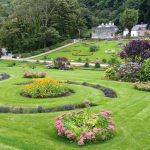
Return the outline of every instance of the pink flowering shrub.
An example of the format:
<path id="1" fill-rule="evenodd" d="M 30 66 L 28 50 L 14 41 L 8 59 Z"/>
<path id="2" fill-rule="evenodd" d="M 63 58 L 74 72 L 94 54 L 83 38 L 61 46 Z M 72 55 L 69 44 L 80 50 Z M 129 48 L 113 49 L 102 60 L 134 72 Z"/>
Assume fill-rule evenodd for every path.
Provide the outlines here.
<path id="1" fill-rule="evenodd" d="M 114 135 L 116 128 L 115 130 L 115 125 L 113 119 L 111 118 L 111 114 L 113 114 L 109 111 L 102 111 L 98 114 L 94 114 L 88 111 L 86 112 L 82 111 L 78 113 L 73 112 L 73 113 L 61 115 L 56 118 L 55 125 L 56 130 L 59 136 L 65 137 L 66 138 L 77 143 L 79 146 L 84 145 L 89 143 L 100 142 L 105 141 L 111 139 Z"/>
<path id="2" fill-rule="evenodd" d="M 134 88 L 142 91 L 150 91 L 150 81 L 146 82 L 138 82 L 134 84 Z"/>
<path id="3" fill-rule="evenodd" d="M 26 78 L 45 78 L 47 74 L 46 72 L 40 72 L 42 73 L 34 72 L 30 72 L 28 71 L 24 73 L 23 77 Z"/>

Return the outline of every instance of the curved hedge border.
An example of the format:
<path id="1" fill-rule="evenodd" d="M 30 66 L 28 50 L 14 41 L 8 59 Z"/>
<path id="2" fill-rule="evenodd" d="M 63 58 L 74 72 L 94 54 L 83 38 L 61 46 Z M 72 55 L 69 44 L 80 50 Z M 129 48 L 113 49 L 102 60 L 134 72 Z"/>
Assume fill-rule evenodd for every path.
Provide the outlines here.
<path id="1" fill-rule="evenodd" d="M 94 54 L 90 52 L 88 53 L 90 54 L 84 53 L 83 53 L 80 51 L 72 53 L 73 56 L 92 56 Z"/>
<path id="2" fill-rule="evenodd" d="M 8 106 L 0 106 L 0 113 L 6 113 L 21 114 L 26 114 L 41 113 L 45 113 L 56 112 L 61 111 L 74 110 L 79 109 L 86 108 L 90 106 L 91 107 L 97 106 L 97 104 L 91 103 L 89 101 L 88 106 L 86 102 L 82 102 L 84 103 L 68 105 L 61 106 L 50 108 L 45 108 L 41 106 L 40 106 L 33 108 L 28 109 L 26 108 L 20 107 L 16 108 Z"/>
<path id="3" fill-rule="evenodd" d="M 80 82 L 68 81 L 66 82 L 69 84 L 81 85 L 93 88 L 100 90 L 104 93 L 106 97 L 114 98 L 118 97 L 117 96 L 116 92 L 109 88 L 96 84 L 91 84 L 86 82 L 78 83 Z"/>
<path id="4" fill-rule="evenodd" d="M 10 75 L 6 74 L 7 73 L 4 73 L 0 74 L 0 81 L 5 80 L 10 78 Z"/>
<path id="5" fill-rule="evenodd" d="M 42 99 L 47 98 L 57 98 L 70 96 L 76 92 L 72 91 L 74 90 L 68 89 L 66 92 L 61 94 L 62 95 L 54 96 L 45 97 Z M 27 98 L 34 98 L 32 97 L 28 94 L 28 93 L 22 92 L 20 95 Z M 42 97 L 36 97 L 37 99 Z"/>
<path id="6" fill-rule="evenodd" d="M 89 87 L 100 90 L 104 93 L 106 97 L 112 98 L 116 98 L 117 96 L 116 92 L 113 90 L 109 88 L 96 84 L 92 84 L 85 82 L 81 82 L 69 81 L 69 80 L 65 82 L 68 84 L 80 85 Z M 16 85 L 23 85 L 31 83 L 32 82 L 27 82 L 25 83 L 20 83 Z"/>

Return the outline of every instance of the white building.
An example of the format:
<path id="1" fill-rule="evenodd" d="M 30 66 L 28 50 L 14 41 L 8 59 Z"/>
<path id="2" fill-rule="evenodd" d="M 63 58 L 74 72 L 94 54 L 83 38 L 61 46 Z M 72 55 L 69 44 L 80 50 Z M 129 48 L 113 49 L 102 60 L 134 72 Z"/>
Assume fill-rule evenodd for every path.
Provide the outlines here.
<path id="1" fill-rule="evenodd" d="M 118 27 L 113 23 L 109 22 L 111 23 L 106 24 L 108 23 L 104 24 L 103 22 L 102 24 L 95 28 L 93 28 L 92 35 L 92 39 L 112 39 L 116 37 L 115 35 L 118 30 Z"/>
<path id="2" fill-rule="evenodd" d="M 147 28 L 148 25 L 146 24 L 138 24 L 140 25 L 136 25 L 132 28 L 131 33 L 131 37 L 141 37 L 146 35 L 144 34 L 148 31 Z M 123 36 L 125 37 L 129 34 L 129 30 L 127 29 L 126 28 L 123 32 Z"/>

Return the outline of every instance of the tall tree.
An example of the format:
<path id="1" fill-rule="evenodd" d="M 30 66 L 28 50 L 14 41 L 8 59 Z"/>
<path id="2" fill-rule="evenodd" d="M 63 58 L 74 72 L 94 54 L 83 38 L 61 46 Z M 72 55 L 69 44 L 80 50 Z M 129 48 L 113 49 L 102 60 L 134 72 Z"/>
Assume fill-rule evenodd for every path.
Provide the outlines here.
<path id="1" fill-rule="evenodd" d="M 67 38 L 73 38 L 78 36 L 78 31 L 84 29 L 82 28 L 86 25 L 85 24 L 82 14 L 81 16 L 81 8 L 79 4 L 78 5 L 77 0 L 13 0 L 12 3 L 12 9 L 13 7 L 12 13 L 10 13 L 9 17 L 3 26 L 0 31 L 0 35 L 1 43 L 10 50 L 14 51 L 23 52 L 31 52 L 37 49 L 49 46 Z"/>
<path id="2" fill-rule="evenodd" d="M 121 17 L 120 18 L 120 22 L 123 27 L 128 29 L 129 31 L 129 35 L 131 35 L 131 31 L 133 26 L 137 24 L 138 20 L 138 10 L 132 9 L 126 9 L 123 13 Z"/>

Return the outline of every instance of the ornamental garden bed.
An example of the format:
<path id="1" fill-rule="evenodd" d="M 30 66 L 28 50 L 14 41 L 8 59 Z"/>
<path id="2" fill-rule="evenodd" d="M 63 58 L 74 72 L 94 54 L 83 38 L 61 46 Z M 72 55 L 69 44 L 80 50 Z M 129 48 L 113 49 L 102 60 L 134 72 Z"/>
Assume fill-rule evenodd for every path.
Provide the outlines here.
<path id="1" fill-rule="evenodd" d="M 114 54 L 115 52 L 115 50 L 106 50 L 105 53 L 108 54 Z"/>
<path id="2" fill-rule="evenodd" d="M 94 54 L 91 52 L 86 52 L 76 51 L 71 54 L 74 56 L 92 56 Z"/>
<path id="3" fill-rule="evenodd" d="M 138 82 L 134 84 L 134 88 L 138 90 L 145 91 L 149 91 L 150 93 L 150 81 L 148 82 Z"/>
<path id="4" fill-rule="evenodd" d="M 90 109 L 86 110 L 88 111 L 83 111 L 76 113 L 75 112 L 58 116 L 56 119 L 55 123 L 55 127 L 58 135 L 62 137 L 63 138 L 67 138 L 67 139 L 76 143 L 81 146 L 87 144 L 97 143 L 106 141 L 110 139 L 114 136 L 115 132 L 115 125 L 113 119 L 111 118 L 111 114 L 113 114 L 109 111 L 102 111 L 98 114 L 95 114 L 90 111 Z"/>
<path id="5" fill-rule="evenodd" d="M 26 73 L 25 71 L 23 77 L 26 78 L 45 78 L 47 74 L 46 72 L 39 72 L 41 73 L 37 72 L 31 72 L 27 71 Z"/>
<path id="6" fill-rule="evenodd" d="M 0 81 L 5 80 L 10 78 L 10 75 L 6 74 L 7 73 L 4 73 L 0 74 Z"/>
<path id="7" fill-rule="evenodd" d="M 17 107 L 5 106 L 0 106 L 0 113 L 6 113 L 21 114 L 25 114 L 40 113 L 46 113 L 55 112 L 64 111 L 73 110 L 86 108 L 90 106 L 90 107 L 94 107 L 98 105 L 94 103 L 92 103 L 90 102 L 86 100 L 86 101 L 81 102 L 83 103 L 75 104 L 68 104 L 61 106 L 54 107 L 50 108 L 45 108 L 41 106 L 30 108 Z"/>
<path id="8" fill-rule="evenodd" d="M 50 78 L 41 78 L 37 79 L 34 79 L 32 83 L 25 85 L 21 93 L 22 96 L 30 98 L 52 98 L 57 97 L 68 96 L 75 92 L 73 91 L 67 87 L 66 83 L 63 81 L 57 80 Z"/>
<path id="9" fill-rule="evenodd" d="M 85 82 L 79 83 L 81 82 L 67 81 L 68 84 L 82 85 L 85 86 L 97 89 L 97 90 L 101 90 L 105 95 L 107 97 L 114 98 L 118 97 L 117 96 L 116 92 L 111 89 L 97 84 L 93 84 Z"/>

